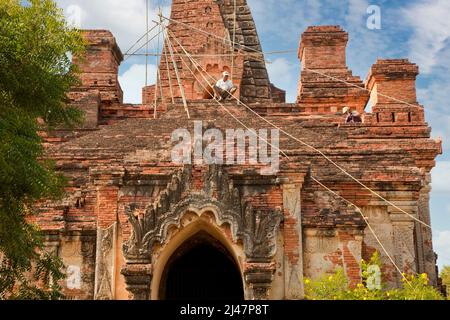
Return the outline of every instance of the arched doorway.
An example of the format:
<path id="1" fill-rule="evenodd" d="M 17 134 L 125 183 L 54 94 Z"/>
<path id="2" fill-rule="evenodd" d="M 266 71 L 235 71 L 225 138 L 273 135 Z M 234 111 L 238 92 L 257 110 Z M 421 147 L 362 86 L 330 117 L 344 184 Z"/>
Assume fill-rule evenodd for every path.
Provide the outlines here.
<path id="1" fill-rule="evenodd" d="M 221 243 L 205 232 L 199 232 L 178 248 L 169 260 L 162 276 L 159 295 L 161 299 L 172 300 L 244 300 L 244 293 L 242 279 L 241 275 L 234 259 L 228 251 Z"/>

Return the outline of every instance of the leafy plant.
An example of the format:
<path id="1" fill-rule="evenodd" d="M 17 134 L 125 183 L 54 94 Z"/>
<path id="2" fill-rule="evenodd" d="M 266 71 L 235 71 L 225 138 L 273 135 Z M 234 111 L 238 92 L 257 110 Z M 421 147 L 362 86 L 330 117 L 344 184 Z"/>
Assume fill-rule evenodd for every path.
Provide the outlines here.
<path id="1" fill-rule="evenodd" d="M 42 235 L 36 225 L 32 224 L 30 219 L 34 212 L 33 205 L 42 199 L 59 198 L 63 195 L 64 178 L 55 172 L 53 162 L 46 160 L 41 138 L 39 132 L 61 126 L 73 126 L 82 122 L 83 115 L 81 111 L 68 105 L 67 92 L 79 82 L 76 68 L 71 63 L 68 54 L 80 55 L 84 49 L 84 43 L 79 32 L 67 26 L 61 11 L 52 0 L 32 0 L 23 4 L 18 0 L 1 0 L 0 5 L 0 210 L 0 298 L 25 299 L 55 299 L 60 297 L 58 281 L 64 277 L 61 272 L 62 262 L 57 258 L 44 251 Z"/>
<path id="2" fill-rule="evenodd" d="M 306 298 L 310 300 L 342 300 L 346 299 L 347 295 L 348 287 L 348 281 L 346 276 L 342 268 L 338 268 L 334 274 L 325 274 L 316 280 L 306 279 L 305 282 L 305 290 Z"/>
<path id="3" fill-rule="evenodd" d="M 447 294 L 447 296 L 450 300 L 450 266 L 444 266 L 444 267 L 441 272 L 440 276 L 442 280 L 444 286 L 446 286 Z"/>
<path id="4" fill-rule="evenodd" d="M 332 274 L 322 276 L 315 280 L 305 279 L 305 297 L 310 300 L 443 300 L 442 295 L 432 286 L 426 274 L 416 275 L 411 275 L 403 274 L 402 287 L 398 289 L 386 290 L 384 285 L 381 281 L 382 277 L 381 270 L 381 263 L 377 251 L 372 257 L 369 262 L 361 261 L 361 267 L 362 271 L 361 276 L 361 282 L 354 287 L 350 287 L 347 278 L 343 269 L 339 268 Z M 380 270 L 379 274 L 372 270 Z M 379 277 L 379 279 L 374 278 Z"/>

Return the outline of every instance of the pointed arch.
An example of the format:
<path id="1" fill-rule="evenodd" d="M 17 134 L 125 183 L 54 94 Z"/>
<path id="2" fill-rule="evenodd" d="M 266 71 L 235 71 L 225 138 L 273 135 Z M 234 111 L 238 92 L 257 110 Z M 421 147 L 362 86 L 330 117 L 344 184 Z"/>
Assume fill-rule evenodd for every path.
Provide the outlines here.
<path id="1" fill-rule="evenodd" d="M 211 245 L 226 252 L 236 267 L 241 279 L 243 289 L 244 287 L 243 269 L 244 253 L 241 245 L 234 243 L 229 234 L 230 232 L 229 228 L 217 225 L 214 217 L 216 214 L 210 210 L 206 210 L 201 214 L 188 211 L 183 215 L 182 227 L 175 229 L 169 240 L 158 249 L 154 251 L 153 258 L 154 263 L 153 268 L 153 279 L 151 287 L 151 300 L 159 300 L 165 297 L 160 296 L 164 293 L 161 289 L 167 275 L 167 269 L 171 263 L 175 254 L 183 250 L 183 246 L 187 246 L 189 242 L 200 237 L 207 239 L 214 240 Z"/>

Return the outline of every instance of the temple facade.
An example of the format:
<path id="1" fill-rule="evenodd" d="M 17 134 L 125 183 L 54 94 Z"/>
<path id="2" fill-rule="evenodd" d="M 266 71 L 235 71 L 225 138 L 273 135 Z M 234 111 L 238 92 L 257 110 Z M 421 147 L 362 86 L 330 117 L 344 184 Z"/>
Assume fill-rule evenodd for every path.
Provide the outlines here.
<path id="1" fill-rule="evenodd" d="M 245 0 L 238 0 L 236 14 L 233 0 L 173 0 L 171 16 L 160 62 L 158 84 L 143 88 L 143 100 L 141 105 L 124 104 L 122 90 L 118 81 L 118 71 L 123 55 L 111 33 L 105 30 L 84 30 L 89 45 L 84 59 L 74 59 L 81 69 L 81 85 L 70 92 L 71 103 L 86 111 L 84 127 L 71 130 L 57 130 L 44 137 L 48 155 L 68 179 L 67 194 L 62 201 L 41 203 L 35 220 L 45 233 L 47 248 L 62 258 L 66 266 L 67 278 L 63 284 L 66 297 L 73 299 L 133 299 L 148 300 L 195 298 L 232 299 L 304 299 L 303 279 L 318 277 L 342 267 L 351 284 L 357 283 L 361 276 L 361 259 L 369 259 L 375 251 L 379 251 L 383 266 L 384 281 L 391 287 L 401 286 L 401 277 L 360 213 L 349 201 L 360 208 L 387 252 L 403 272 L 427 273 L 433 284 L 437 286 L 436 255 L 433 250 L 431 230 L 413 218 L 430 225 L 431 171 L 442 149 L 441 142 L 430 138 L 431 129 L 425 119 L 424 110 L 415 97 L 418 66 L 405 59 L 377 60 L 364 81 L 352 74 L 346 63 L 347 33 L 338 26 L 310 26 L 301 37 L 298 54 L 302 66 L 296 103 L 285 103 L 285 92 L 271 84 L 252 15 Z M 280 169 L 272 172 L 261 170 L 261 164 L 250 161 L 238 164 L 194 162 L 190 164 L 175 164 L 172 158 L 174 130 L 184 129 L 191 133 L 200 125 L 200 131 L 251 128 L 255 130 L 273 129 L 264 118 L 296 139 L 279 132 Z M 211 98 L 209 79 L 218 79 L 223 71 L 229 71 L 238 89 L 236 96 L 241 102 L 232 99 L 220 105 Z M 342 110 L 345 106 L 362 114 L 362 123 L 346 124 Z M 338 164 L 347 174 L 332 165 L 328 159 Z M 327 159 L 306 144 L 323 152 Z M 184 99 L 190 112 L 186 114 Z"/>

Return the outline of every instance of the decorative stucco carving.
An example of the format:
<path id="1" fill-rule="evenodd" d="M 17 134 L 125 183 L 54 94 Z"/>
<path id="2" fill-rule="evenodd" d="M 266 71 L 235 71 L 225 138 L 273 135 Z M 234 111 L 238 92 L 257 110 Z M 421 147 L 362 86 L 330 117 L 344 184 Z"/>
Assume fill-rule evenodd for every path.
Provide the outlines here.
<path id="1" fill-rule="evenodd" d="M 151 248 L 154 242 L 165 243 L 169 227 L 174 226 L 179 227 L 183 214 L 189 211 L 200 213 L 206 211 L 214 213 L 218 225 L 228 223 L 231 227 L 233 237 L 235 241 L 239 239 L 243 240 L 245 253 L 248 259 L 254 261 L 270 261 L 276 251 L 275 239 L 278 228 L 283 216 L 281 210 L 274 210 L 255 208 L 248 202 L 242 203 L 238 188 L 234 187 L 232 182 L 222 167 L 214 165 L 209 167 L 204 178 L 204 185 L 201 191 L 189 192 L 191 185 L 191 175 L 192 169 L 188 166 L 173 176 L 172 180 L 164 191 L 153 204 L 141 211 L 136 205 L 128 205 L 125 210 L 133 231 L 131 238 L 123 247 L 124 254 L 127 260 L 136 261 L 149 261 L 151 253 Z"/>
<path id="2" fill-rule="evenodd" d="M 250 203 L 246 203 L 243 212 L 243 216 L 241 216 L 241 231 L 244 242 L 244 248 L 247 258 L 247 259 L 257 261 L 264 261 L 268 260 L 276 254 L 276 244 L 275 240 L 276 234 L 279 225 L 283 216 L 280 210 L 275 211 L 269 210 L 254 209 Z"/>

